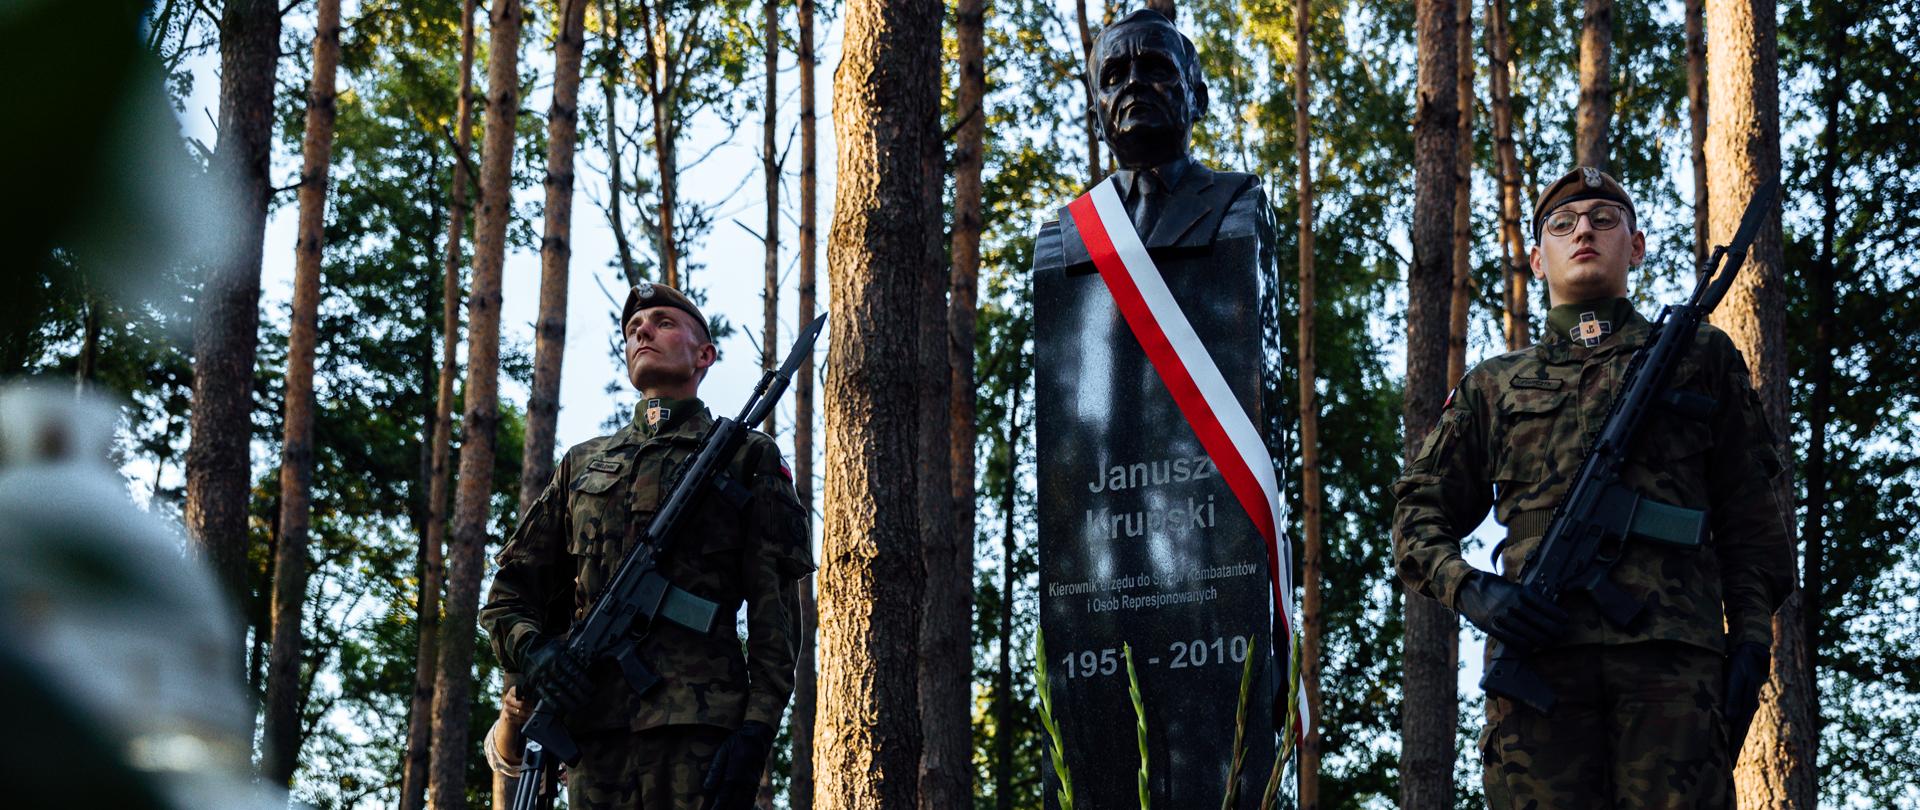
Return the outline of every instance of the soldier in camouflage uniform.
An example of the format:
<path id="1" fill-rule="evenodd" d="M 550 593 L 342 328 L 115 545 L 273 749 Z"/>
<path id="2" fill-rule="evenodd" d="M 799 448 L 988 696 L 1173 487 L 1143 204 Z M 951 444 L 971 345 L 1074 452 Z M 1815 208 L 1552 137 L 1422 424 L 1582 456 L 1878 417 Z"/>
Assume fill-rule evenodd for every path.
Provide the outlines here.
<path id="1" fill-rule="evenodd" d="M 644 283 L 631 291 L 622 318 L 629 378 L 644 396 L 632 422 L 615 433 L 573 446 L 560 461 L 551 482 L 522 519 L 504 551 L 481 620 L 505 669 L 541 685 L 540 696 L 572 708 L 562 718 L 582 749 L 582 760 L 566 775 L 571 808 L 695 808 L 705 797 L 721 808 L 749 807 L 793 687 L 799 627 L 796 581 L 813 570 L 807 519 L 776 445 L 764 434 L 752 431 L 726 473 L 751 495 L 742 507 L 708 496 L 687 519 L 662 562 L 662 573 L 680 590 L 720 606 L 714 628 L 706 635 L 658 618 L 636 640 L 641 659 L 663 679 L 643 697 L 634 694 L 611 663 L 585 667 L 559 644 L 567 626 L 581 619 L 665 497 L 673 468 L 689 459 L 713 419 L 696 392 L 717 353 L 706 332 L 706 321 L 692 301 L 668 286 Z M 736 631 L 735 615 L 743 602 L 747 609 L 745 651 Z"/>
<path id="2" fill-rule="evenodd" d="M 1673 379 L 1674 388 L 1711 398 L 1714 408 L 1702 419 L 1661 407 L 1648 415 L 1622 480 L 1646 497 L 1707 512 L 1710 540 L 1697 547 L 1628 542 L 1611 580 L 1646 609 L 1628 628 L 1610 626 L 1584 596 L 1550 604 L 1516 584 L 1602 423 L 1634 352 L 1650 340 L 1650 325 L 1625 298 L 1628 271 L 1644 258 L 1645 244 L 1626 191 L 1604 173 L 1583 167 L 1555 181 L 1535 207 L 1532 269 L 1548 285 L 1553 306 L 1540 344 L 1486 360 L 1464 376 L 1415 459 L 1396 482 L 1395 553 L 1398 575 L 1412 591 L 1441 601 L 1493 636 L 1535 650 L 1529 661 L 1559 698 L 1551 717 L 1491 695 L 1481 745 L 1488 802 L 1495 808 L 1714 808 L 1731 806 L 1731 738 L 1743 737 L 1767 673 L 1773 613 L 1792 587 L 1791 551 L 1773 481 L 1783 468 L 1743 358 L 1723 331 L 1705 324 Z M 1490 507 L 1508 532 L 1494 552 L 1499 574 L 1477 571 L 1461 557 L 1460 539 L 1478 527 Z"/>

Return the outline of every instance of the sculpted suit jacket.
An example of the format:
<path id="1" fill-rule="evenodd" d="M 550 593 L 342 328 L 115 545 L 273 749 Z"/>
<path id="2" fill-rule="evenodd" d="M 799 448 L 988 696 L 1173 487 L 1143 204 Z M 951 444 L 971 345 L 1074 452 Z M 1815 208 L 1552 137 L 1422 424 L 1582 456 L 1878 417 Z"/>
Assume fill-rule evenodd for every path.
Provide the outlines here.
<path id="1" fill-rule="evenodd" d="M 1150 232 L 1142 235 L 1142 242 L 1155 258 L 1201 252 L 1213 244 L 1227 218 L 1249 217 L 1261 231 L 1263 247 L 1272 240 L 1262 195 L 1255 193 L 1259 188 L 1254 175 L 1234 172 L 1217 172 L 1187 158 Z M 1092 261 L 1066 208 L 1058 209 L 1063 263 L 1068 273 L 1092 272 Z M 1104 182 L 1117 182 L 1124 203 L 1131 217 L 1140 203 L 1141 195 L 1132 191 L 1136 182 L 1147 182 L 1133 170 L 1121 170 Z"/>

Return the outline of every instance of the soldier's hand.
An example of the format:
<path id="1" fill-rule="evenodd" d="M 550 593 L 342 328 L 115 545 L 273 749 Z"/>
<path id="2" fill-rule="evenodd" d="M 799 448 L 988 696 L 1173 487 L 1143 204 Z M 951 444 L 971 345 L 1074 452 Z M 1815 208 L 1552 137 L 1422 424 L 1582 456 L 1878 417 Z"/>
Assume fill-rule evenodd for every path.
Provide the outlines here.
<path id="1" fill-rule="evenodd" d="M 747 721 L 721 744 L 710 766 L 703 785 L 706 810 L 750 810 L 757 795 L 760 780 L 774 741 L 774 729 L 757 721 Z"/>
<path id="2" fill-rule="evenodd" d="M 1521 585 L 1487 572 L 1477 572 L 1461 585 L 1456 597 L 1457 611 L 1474 625 L 1501 641 L 1530 648 L 1543 646 L 1557 639 L 1565 632 L 1568 615 L 1558 606 Z"/>
<path id="3" fill-rule="evenodd" d="M 1770 651 L 1767 645 L 1752 641 L 1740 643 L 1729 655 L 1727 661 L 1723 715 L 1727 722 L 1732 756 L 1737 757 L 1758 706 L 1759 690 L 1769 676 Z"/>
<path id="4" fill-rule="evenodd" d="M 531 717 L 533 708 L 532 693 L 528 689 L 523 696 L 524 686 L 517 685 L 503 690 L 501 704 L 502 716 L 517 729 Z"/>
<path id="5" fill-rule="evenodd" d="M 557 639 L 546 641 L 536 639 L 528 656 L 528 677 L 538 697 L 551 703 L 563 715 L 579 707 L 591 691 L 591 684 L 587 672 L 587 662 L 569 650 L 564 641 Z"/>

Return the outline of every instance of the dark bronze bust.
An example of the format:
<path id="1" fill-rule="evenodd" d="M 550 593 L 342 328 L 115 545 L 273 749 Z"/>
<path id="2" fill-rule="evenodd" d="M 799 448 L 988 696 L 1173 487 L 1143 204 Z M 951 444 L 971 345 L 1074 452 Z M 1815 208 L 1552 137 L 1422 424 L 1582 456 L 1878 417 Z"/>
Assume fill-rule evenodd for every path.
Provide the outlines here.
<path id="1" fill-rule="evenodd" d="M 1206 114 L 1209 96 L 1194 45 L 1166 17 L 1150 9 L 1140 9 L 1109 25 L 1097 37 L 1088 71 L 1095 88 L 1101 134 L 1121 168 L 1113 176 L 1132 222 L 1150 252 L 1203 250 L 1212 244 L 1225 220 L 1247 190 L 1256 187 L 1254 175 L 1212 171 L 1189 155 L 1192 127 Z M 1076 237 L 1064 240 L 1065 265 L 1083 271 L 1090 259 Z"/>
<path id="2" fill-rule="evenodd" d="M 1284 329 L 1270 206 L 1255 175 L 1213 170 L 1191 156 L 1192 134 L 1206 120 L 1209 98 L 1195 46 L 1160 13 L 1142 8 L 1113 22 L 1095 40 L 1088 67 L 1098 126 L 1118 165 L 1099 191 L 1102 216 L 1119 217 L 1104 198 L 1109 189 L 1119 197 L 1127 222 L 1077 223 L 1073 212 L 1094 213 L 1080 203 L 1063 207 L 1035 233 L 1032 274 L 1040 608 L 1046 640 L 1071 687 L 1054 686 L 1055 713 L 1082 807 L 1122 807 L 1138 801 L 1138 749 L 1126 678 L 1084 678 L 1091 651 L 1133 650 L 1151 735 L 1148 791 L 1162 807 L 1220 807 L 1237 752 L 1231 748 L 1242 661 L 1252 661 L 1257 683 L 1249 689 L 1247 711 L 1284 728 L 1287 702 L 1286 654 L 1274 655 L 1275 604 L 1266 540 L 1223 477 L 1178 472 L 1214 469 L 1208 450 L 1150 351 L 1172 340 L 1136 327 L 1139 308 L 1126 315 L 1127 281 L 1152 276 L 1237 401 L 1257 431 L 1266 424 Z M 1152 267 L 1127 259 L 1123 272 L 1096 269 L 1083 239 L 1102 232 L 1119 248 L 1129 227 L 1139 235 Z M 1197 638 L 1226 645 L 1230 666 L 1193 666 L 1187 656 Z M 1256 808 L 1263 777 L 1242 771 L 1236 810 Z M 1248 762 L 1266 762 L 1273 756 L 1273 734 L 1248 734 Z M 1227 572 L 1199 583 L 1190 579 L 1194 571 Z"/>

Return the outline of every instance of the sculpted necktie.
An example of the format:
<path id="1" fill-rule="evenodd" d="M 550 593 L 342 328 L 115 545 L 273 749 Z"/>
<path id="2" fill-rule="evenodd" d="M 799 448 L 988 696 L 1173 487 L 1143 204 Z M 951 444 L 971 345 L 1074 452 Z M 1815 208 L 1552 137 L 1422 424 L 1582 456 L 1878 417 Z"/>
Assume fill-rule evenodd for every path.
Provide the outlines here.
<path id="1" fill-rule="evenodd" d="M 1135 181 L 1136 198 L 1132 213 L 1132 222 L 1143 243 L 1147 242 L 1164 205 L 1166 194 L 1158 178 L 1149 171 L 1141 170 L 1136 174 Z"/>

